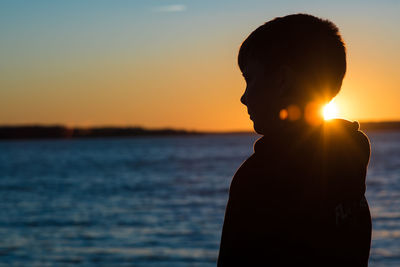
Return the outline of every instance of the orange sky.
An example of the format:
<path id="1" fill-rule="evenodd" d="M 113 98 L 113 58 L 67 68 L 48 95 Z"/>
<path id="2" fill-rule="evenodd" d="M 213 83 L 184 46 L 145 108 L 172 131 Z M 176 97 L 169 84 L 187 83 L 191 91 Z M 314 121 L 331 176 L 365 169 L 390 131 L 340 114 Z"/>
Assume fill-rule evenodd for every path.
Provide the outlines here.
<path id="1" fill-rule="evenodd" d="M 353 120 L 400 120 L 400 108 L 397 102 L 400 98 L 400 51 L 400 33 L 397 28 L 399 24 L 400 5 L 396 1 L 368 2 L 355 2 L 350 5 L 339 1 L 335 4 L 319 3 L 312 1 L 284 1 L 273 6 L 256 1 L 251 5 L 242 6 L 238 1 L 226 1 L 221 3 L 188 1 L 183 4 L 165 4 L 159 1 L 144 1 L 140 4 L 127 1 L 116 5 L 106 1 L 99 1 L 98 6 L 84 5 L 78 1 L 69 1 L 57 4 L 50 1 L 40 1 L 24 5 L 0 3 L 0 32 L 5 38 L 0 50 L 0 124 L 38 123 L 43 124 L 66 124 L 72 126 L 110 125 L 183 128 L 193 130 L 249 130 L 252 126 L 245 108 L 239 101 L 245 85 L 237 65 L 237 54 L 240 44 L 251 31 L 264 22 L 278 16 L 299 12 L 304 12 L 330 19 L 337 24 L 347 45 L 348 57 L 348 69 L 341 92 L 335 99 L 341 117 Z"/>

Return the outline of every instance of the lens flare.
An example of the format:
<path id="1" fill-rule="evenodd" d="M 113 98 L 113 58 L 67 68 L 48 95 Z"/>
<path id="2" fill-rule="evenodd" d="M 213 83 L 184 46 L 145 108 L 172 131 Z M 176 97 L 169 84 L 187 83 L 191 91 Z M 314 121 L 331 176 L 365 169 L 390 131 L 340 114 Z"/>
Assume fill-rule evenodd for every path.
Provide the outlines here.
<path id="1" fill-rule="evenodd" d="M 337 117 L 338 113 L 338 111 L 337 107 L 335 103 L 331 101 L 323 107 L 322 113 L 323 113 L 324 120 L 329 120 Z"/>

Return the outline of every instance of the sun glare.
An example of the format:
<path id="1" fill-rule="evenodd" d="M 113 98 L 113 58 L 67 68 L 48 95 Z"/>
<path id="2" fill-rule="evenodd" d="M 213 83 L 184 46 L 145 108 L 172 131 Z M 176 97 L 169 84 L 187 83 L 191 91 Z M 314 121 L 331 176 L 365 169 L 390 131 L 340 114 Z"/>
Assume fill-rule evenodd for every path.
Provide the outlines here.
<path id="1" fill-rule="evenodd" d="M 323 114 L 324 120 L 329 120 L 335 118 L 337 116 L 338 112 L 336 105 L 331 101 L 323 107 Z"/>

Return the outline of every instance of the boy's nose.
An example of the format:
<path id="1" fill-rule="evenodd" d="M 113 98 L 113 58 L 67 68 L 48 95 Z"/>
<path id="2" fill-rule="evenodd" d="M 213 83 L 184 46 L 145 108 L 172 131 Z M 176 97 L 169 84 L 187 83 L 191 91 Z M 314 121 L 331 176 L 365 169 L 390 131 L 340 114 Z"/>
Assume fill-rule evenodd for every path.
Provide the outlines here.
<path id="1" fill-rule="evenodd" d="M 246 92 L 241 96 L 240 100 L 242 104 L 246 105 Z"/>

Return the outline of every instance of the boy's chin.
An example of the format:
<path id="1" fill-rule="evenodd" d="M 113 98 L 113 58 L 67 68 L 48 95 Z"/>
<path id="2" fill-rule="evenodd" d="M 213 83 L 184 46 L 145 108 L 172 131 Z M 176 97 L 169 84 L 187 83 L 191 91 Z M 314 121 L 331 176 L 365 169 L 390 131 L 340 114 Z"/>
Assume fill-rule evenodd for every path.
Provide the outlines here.
<path id="1" fill-rule="evenodd" d="M 256 133 L 262 135 L 264 135 L 266 132 L 265 127 L 262 127 L 259 123 L 253 122 L 253 127 Z"/>
<path id="2" fill-rule="evenodd" d="M 278 128 L 279 128 L 281 121 L 282 120 L 275 120 L 266 118 L 266 119 L 263 120 L 262 123 L 254 121 L 253 122 L 253 127 L 256 133 L 261 135 L 265 135 Z"/>

